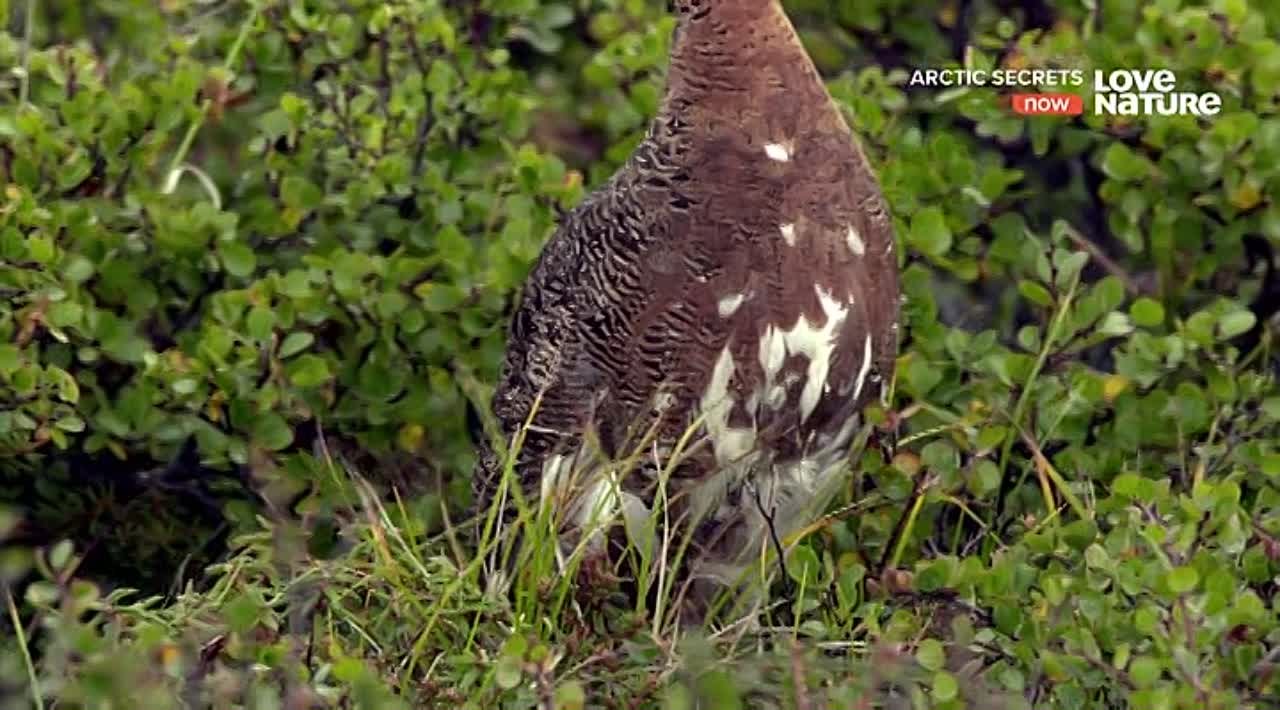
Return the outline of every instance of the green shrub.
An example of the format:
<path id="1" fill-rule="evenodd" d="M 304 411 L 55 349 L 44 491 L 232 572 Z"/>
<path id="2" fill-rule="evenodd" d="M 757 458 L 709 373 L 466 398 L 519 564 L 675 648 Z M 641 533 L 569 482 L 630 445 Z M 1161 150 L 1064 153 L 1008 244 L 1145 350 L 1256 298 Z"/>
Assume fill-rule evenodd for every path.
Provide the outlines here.
<path id="1" fill-rule="evenodd" d="M 502 38 L 547 30 L 526 24 L 521 3 L 454 11 L 423 2 L 363 3 L 352 13 L 341 3 L 270 3 L 209 14 L 201 7 L 137 2 L 105 4 L 71 11 L 56 6 L 37 16 L 35 38 L 48 44 L 25 59 L 31 71 L 0 118 L 8 149 L 0 286 L 8 296 L 0 313 L 0 395 L 16 405 L 0 415 L 0 453 L 23 495 L 57 499 L 112 471 L 172 470 L 185 444 L 195 442 L 196 461 L 177 464 L 181 478 L 212 478 L 219 469 L 246 468 L 264 476 L 292 452 L 311 452 L 307 429 L 350 440 L 358 450 L 417 457 L 428 471 L 466 472 L 471 458 L 461 381 L 492 380 L 502 344 L 502 313 L 561 209 L 582 196 L 582 181 L 527 141 L 537 90 Z M 297 488 L 315 478 L 297 465 L 280 468 Z M 8 37 L 2 50 L 5 64 L 18 64 L 19 39 Z M 114 25 L 130 39 L 92 36 L 96 28 Z M 450 474 L 451 491 L 466 491 L 466 480 Z M 466 30 L 483 19 L 484 34 Z"/>
<path id="2" fill-rule="evenodd" d="M 9 2 L 13 32 L 1 35 L 0 142 L 0 488 L 25 519 L 0 525 L 19 540 L 0 555 L 10 613 L 27 633 L 0 642 L 0 683 L 30 690 L 30 674 L 57 707 L 455 707 L 469 700 L 476 707 L 848 707 L 859 697 L 893 707 L 1280 708 L 1280 401 L 1271 334 L 1280 178 L 1280 4 L 1224 0 L 1205 3 L 789 1 L 787 6 L 878 169 L 902 242 L 906 340 L 876 446 L 865 452 L 839 509 L 810 532 L 787 563 L 790 586 L 760 630 L 679 645 L 640 608 L 621 613 L 546 569 L 518 612 L 481 594 L 471 551 L 445 521 L 465 508 L 472 453 L 465 406 L 484 403 L 502 348 L 504 312 L 557 217 L 614 169 L 639 139 L 659 96 L 671 19 L 642 0 L 340 0 Z M 1216 118 L 1019 118 L 995 90 L 909 87 L 910 70 L 965 64 L 970 67 L 1173 68 L 1181 90 L 1219 92 L 1224 108 Z M 383 509 L 343 468 L 378 478 L 399 467 L 418 497 Z M 131 595 L 117 585 L 142 585 L 163 596 Z"/>

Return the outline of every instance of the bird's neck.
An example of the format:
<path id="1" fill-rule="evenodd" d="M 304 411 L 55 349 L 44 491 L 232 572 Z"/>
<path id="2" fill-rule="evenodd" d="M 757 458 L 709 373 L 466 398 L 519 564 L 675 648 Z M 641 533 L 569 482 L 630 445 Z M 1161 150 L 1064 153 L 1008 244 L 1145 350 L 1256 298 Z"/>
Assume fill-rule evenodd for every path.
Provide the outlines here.
<path id="1" fill-rule="evenodd" d="M 840 120 L 817 72 L 778 0 L 675 0 L 677 27 L 672 46 L 667 88 L 662 105 L 663 115 L 679 115 L 695 124 L 702 118 L 714 124 L 723 119 L 743 127 L 774 114 L 802 112 L 822 124 Z"/>

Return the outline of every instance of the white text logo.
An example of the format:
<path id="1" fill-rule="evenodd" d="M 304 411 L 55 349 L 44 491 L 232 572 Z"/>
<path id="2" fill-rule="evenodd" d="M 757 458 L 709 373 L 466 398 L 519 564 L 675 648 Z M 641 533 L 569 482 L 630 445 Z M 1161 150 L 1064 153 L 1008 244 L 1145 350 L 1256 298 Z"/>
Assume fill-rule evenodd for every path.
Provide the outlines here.
<path id="1" fill-rule="evenodd" d="M 1172 70 L 1133 70 L 1125 69 L 1107 72 L 1094 70 L 1094 114 L 1099 115 L 1135 116 L 1140 115 L 1178 115 L 1211 116 L 1221 112 L 1221 96 L 1213 92 L 1200 93 L 1175 91 L 1176 79 Z"/>

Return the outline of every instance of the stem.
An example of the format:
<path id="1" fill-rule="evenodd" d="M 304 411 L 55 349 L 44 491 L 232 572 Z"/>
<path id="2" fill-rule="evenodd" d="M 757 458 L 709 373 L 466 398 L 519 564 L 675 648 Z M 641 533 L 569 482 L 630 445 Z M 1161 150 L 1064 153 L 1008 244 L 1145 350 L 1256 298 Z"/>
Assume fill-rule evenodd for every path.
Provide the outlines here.
<path id="1" fill-rule="evenodd" d="M 1124 285 L 1126 290 L 1134 297 L 1147 295 L 1130 274 L 1115 261 L 1108 256 L 1099 246 L 1090 240 L 1068 223 L 1065 227 L 1065 234 L 1073 243 L 1087 251 L 1092 258 L 1109 273 L 1119 279 Z"/>
<path id="2" fill-rule="evenodd" d="M 19 106 L 28 104 L 30 79 L 30 60 L 33 31 L 35 20 L 35 12 L 37 0 L 27 0 L 25 20 L 23 31 L 23 41 L 21 51 L 22 75 L 20 79 L 19 98 Z"/>
<path id="3" fill-rule="evenodd" d="M 1067 482 L 1047 458 L 1038 444 L 1027 430 L 1019 424 L 1017 428 L 1024 442 L 1032 452 L 1032 456 L 1037 475 L 1040 480 L 1047 511 L 1056 511 L 1057 506 L 1054 502 L 1050 481 L 1054 484 L 1073 510 L 1081 519 L 1092 520 L 1093 516 L 1069 487 Z"/>
<path id="4" fill-rule="evenodd" d="M 200 105 L 198 116 L 191 122 L 174 156 L 166 173 L 166 183 L 164 192 L 169 193 L 176 189 L 177 177 L 197 134 L 202 127 L 213 99 L 205 98 Z M 246 41 L 249 33 L 259 14 L 258 6 L 254 4 L 249 15 L 241 25 L 238 36 L 229 50 L 223 65 L 223 70 L 231 71 L 236 63 Z"/>
<path id="5" fill-rule="evenodd" d="M 910 538 L 920 511 L 923 505 L 924 499 L 924 495 L 917 495 L 910 509 L 908 517 L 894 548 L 893 553 L 887 568 L 897 568 L 900 563 L 905 550 L 906 544 Z M 919 472 L 921 476 L 925 475 L 924 472 Z"/>
<path id="6" fill-rule="evenodd" d="M 29 650 L 24 628 L 21 622 L 11 591 L 6 589 L 5 594 L 8 610 L 22 656 L 30 685 L 33 702 L 36 710 L 44 710 L 43 695 L 33 660 Z M 34 4 L 34 0 L 30 0 L 29 7 Z"/>
<path id="7" fill-rule="evenodd" d="M 999 469 L 1002 481 L 1006 474 L 1013 444 L 1016 437 L 1016 432 L 1020 427 L 1030 401 L 1035 382 L 1046 364 L 1061 327 L 1069 312 L 1078 283 L 1078 278 L 1071 283 L 1060 304 L 1058 311 L 1050 322 L 1042 348 L 1021 392 L 1010 417 L 1014 431 L 1006 438 L 1000 454 Z"/>
<path id="8" fill-rule="evenodd" d="M 910 506 L 905 515 L 901 517 L 890 539 L 894 543 L 890 546 L 886 546 L 879 565 L 881 571 L 898 567 L 905 549 L 906 543 L 913 531 L 916 520 L 924 502 L 924 489 L 928 484 L 926 480 L 930 472 L 923 470 L 917 471 L 910 499 Z"/>

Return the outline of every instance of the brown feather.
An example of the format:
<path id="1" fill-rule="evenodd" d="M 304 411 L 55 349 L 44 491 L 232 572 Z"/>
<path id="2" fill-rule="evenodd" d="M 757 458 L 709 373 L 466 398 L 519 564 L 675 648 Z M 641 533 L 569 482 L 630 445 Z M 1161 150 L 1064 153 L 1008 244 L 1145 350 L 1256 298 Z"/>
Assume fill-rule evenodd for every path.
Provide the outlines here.
<path id="1" fill-rule="evenodd" d="M 760 515 L 743 491 L 771 491 L 782 511 L 795 515 L 797 503 L 783 499 L 813 494 L 806 466 L 832 471 L 847 457 L 852 422 L 863 404 L 879 395 L 896 354 L 899 289 L 892 223 L 871 168 L 776 0 L 676 0 L 677 24 L 665 97 L 646 137 L 619 172 L 565 217 L 533 268 L 511 327 L 507 356 L 492 408 L 506 436 L 513 437 L 541 393 L 542 402 L 514 466 L 524 490 L 536 496 L 550 456 L 574 454 L 587 430 L 597 431 L 608 455 L 623 455 L 631 433 L 656 427 L 658 452 L 667 452 L 700 416 L 708 443 L 681 465 L 671 489 L 673 516 L 694 532 L 697 553 L 688 570 L 740 567 L 762 544 Z M 478 505 L 490 503 L 502 468 L 496 451 L 484 450 L 474 481 Z M 647 508 L 654 506 L 653 470 L 634 472 L 621 486 Z M 772 521 L 786 532 L 806 520 Z M 726 395 L 727 413 L 708 397 Z M 662 391 L 671 397 L 664 408 L 658 405 Z"/>

